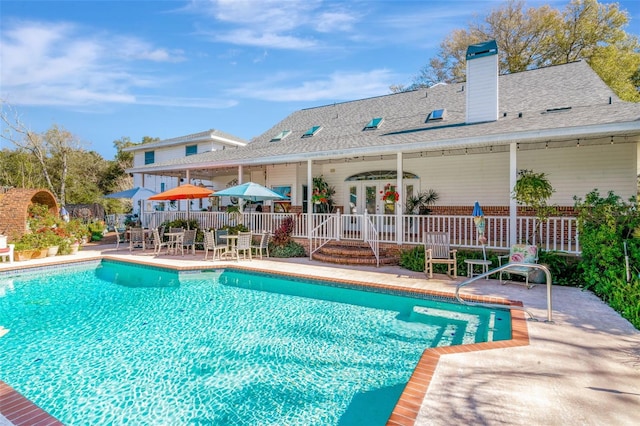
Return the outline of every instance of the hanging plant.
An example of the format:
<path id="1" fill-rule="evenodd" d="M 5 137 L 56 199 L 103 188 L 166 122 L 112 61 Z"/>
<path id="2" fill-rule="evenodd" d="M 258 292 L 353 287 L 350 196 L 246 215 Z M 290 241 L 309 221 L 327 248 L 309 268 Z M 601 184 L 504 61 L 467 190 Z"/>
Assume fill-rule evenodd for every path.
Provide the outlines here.
<path id="1" fill-rule="evenodd" d="M 386 202 L 389 203 L 394 203 L 399 201 L 399 194 L 390 183 L 389 183 L 384 186 L 384 188 L 380 193 L 382 194 L 381 199 Z"/>

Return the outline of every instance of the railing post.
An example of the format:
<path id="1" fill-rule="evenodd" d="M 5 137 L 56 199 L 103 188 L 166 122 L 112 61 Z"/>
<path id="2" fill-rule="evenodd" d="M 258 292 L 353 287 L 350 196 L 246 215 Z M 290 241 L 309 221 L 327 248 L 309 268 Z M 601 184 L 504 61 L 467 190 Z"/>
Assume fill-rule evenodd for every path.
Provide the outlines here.
<path id="1" fill-rule="evenodd" d="M 341 212 L 339 208 L 338 208 L 336 212 L 336 241 L 340 241 L 341 240 L 342 232 L 342 225 Z"/>

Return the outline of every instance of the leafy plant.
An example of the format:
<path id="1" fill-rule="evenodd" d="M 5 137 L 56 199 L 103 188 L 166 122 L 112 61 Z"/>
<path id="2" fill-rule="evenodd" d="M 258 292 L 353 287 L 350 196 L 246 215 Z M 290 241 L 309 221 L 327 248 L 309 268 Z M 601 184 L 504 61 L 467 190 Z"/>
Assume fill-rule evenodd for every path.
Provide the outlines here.
<path id="1" fill-rule="evenodd" d="M 640 213 L 637 208 L 636 200 L 632 197 L 627 203 L 611 191 L 603 198 L 597 190 L 593 190 L 582 199 L 575 197 L 575 208 L 578 214 L 578 228 L 582 251 L 580 267 L 582 273 L 581 282 L 632 323 L 635 327 L 640 329 L 640 280 L 637 267 L 633 266 L 633 271 L 629 271 L 631 280 L 627 278 L 625 243 L 627 247 L 626 255 L 630 265 L 640 265 L 640 241 L 633 237 L 634 232 L 640 225 Z"/>
<path id="2" fill-rule="evenodd" d="M 327 213 L 332 210 L 334 202 L 333 197 L 335 194 L 335 188 L 327 183 L 323 175 L 313 177 L 312 181 L 313 183 L 313 187 L 311 195 L 311 200 L 314 204 L 314 211 L 321 213 Z"/>
<path id="3" fill-rule="evenodd" d="M 439 198 L 439 194 L 433 189 L 428 189 L 428 190 L 419 192 L 414 195 L 408 196 L 405 202 L 405 206 L 404 213 L 410 215 L 419 213 L 420 214 L 427 214 L 431 212 L 428 207 L 433 205 L 437 202 Z"/>
<path id="4" fill-rule="evenodd" d="M 531 208 L 535 213 L 537 220 L 537 224 L 532 237 L 532 244 L 536 244 L 536 235 L 538 230 L 547 219 L 556 211 L 555 207 L 548 205 L 547 202 L 555 191 L 544 173 L 535 173 L 531 170 L 520 170 L 518 178 L 513 190 L 512 197 L 519 204 Z"/>
<path id="5" fill-rule="evenodd" d="M 289 241 L 287 244 L 281 245 L 270 244 L 270 256 L 278 258 L 303 257 L 307 256 L 304 247 L 298 243 L 294 241 Z"/>
<path id="6" fill-rule="evenodd" d="M 295 222 L 293 216 L 288 216 L 283 219 L 279 226 L 275 230 L 273 234 L 272 241 L 273 246 L 285 246 L 289 244 L 292 240 L 291 235 L 294 229 Z"/>

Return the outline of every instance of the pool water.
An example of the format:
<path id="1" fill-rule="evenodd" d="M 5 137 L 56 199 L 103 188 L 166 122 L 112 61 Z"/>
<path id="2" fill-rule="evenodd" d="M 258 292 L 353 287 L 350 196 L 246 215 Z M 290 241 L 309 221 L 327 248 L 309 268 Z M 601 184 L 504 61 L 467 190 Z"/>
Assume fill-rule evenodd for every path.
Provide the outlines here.
<path id="1" fill-rule="evenodd" d="M 511 338 L 509 311 L 481 309 L 396 295 L 369 292 L 270 275 L 227 270 L 185 273 L 108 261 L 95 264 L 0 279 L 0 327 L 9 330 L 0 340 L 0 378 L 67 425 L 103 424 L 186 425 L 378 425 L 386 421 L 423 351 L 429 347 Z"/>

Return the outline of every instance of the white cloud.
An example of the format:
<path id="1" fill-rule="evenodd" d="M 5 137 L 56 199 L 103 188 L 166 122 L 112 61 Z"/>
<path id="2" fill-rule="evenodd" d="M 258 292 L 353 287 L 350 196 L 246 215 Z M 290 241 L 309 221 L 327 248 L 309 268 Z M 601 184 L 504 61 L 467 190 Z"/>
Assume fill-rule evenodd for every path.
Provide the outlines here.
<path id="1" fill-rule="evenodd" d="M 183 60 L 181 52 L 170 52 L 133 37 L 111 36 L 107 34 L 95 35 L 95 31 L 86 31 L 73 24 L 29 21 L 3 22 L 0 55 L 0 78 L 2 82 L 0 96 L 13 104 L 32 105 L 85 105 L 101 103 L 135 103 L 135 96 L 132 92 L 137 88 L 154 86 L 160 83 L 159 79 L 134 71 L 129 64 L 134 61 L 172 62 Z"/>
<path id="2" fill-rule="evenodd" d="M 302 50 L 317 47 L 320 43 L 315 34 L 319 36 L 352 30 L 360 15 L 351 14 L 345 7 L 337 3 L 314 0 L 291 0 L 287 1 L 275 0 L 213 0 L 206 2 L 194 0 L 190 8 L 193 13 L 205 13 L 211 16 L 217 21 L 216 25 L 204 29 L 203 33 L 212 36 L 214 40 L 238 45 L 257 46 L 265 48 L 290 49 Z"/>
<path id="3" fill-rule="evenodd" d="M 302 101 L 308 102 L 322 100 L 349 100 L 377 96 L 389 93 L 389 87 L 397 77 L 388 70 L 382 69 L 365 72 L 334 72 L 325 79 L 305 80 L 294 86 L 287 85 L 287 81 L 292 81 L 296 79 L 291 74 L 281 73 L 259 82 L 245 84 L 230 91 L 234 96 L 279 102 Z"/>
<path id="4" fill-rule="evenodd" d="M 225 33 L 220 33 L 216 32 L 214 35 L 215 40 L 236 44 L 256 46 L 268 48 L 293 49 L 303 49 L 313 47 L 316 43 L 312 40 L 306 39 L 269 32 L 258 32 L 248 29 L 239 29 Z"/>
<path id="5" fill-rule="evenodd" d="M 150 96 L 139 96 L 136 100 L 136 104 L 176 107 L 186 107 L 212 109 L 221 109 L 230 108 L 238 105 L 238 101 L 231 99 L 222 99 L 224 100 L 208 98 L 180 97 Z"/>
<path id="6" fill-rule="evenodd" d="M 343 11 L 337 11 L 333 12 L 325 12 L 321 13 L 316 22 L 315 29 L 320 32 L 327 33 L 337 31 L 347 32 L 352 30 L 354 25 L 357 21 L 356 17 Z"/>

